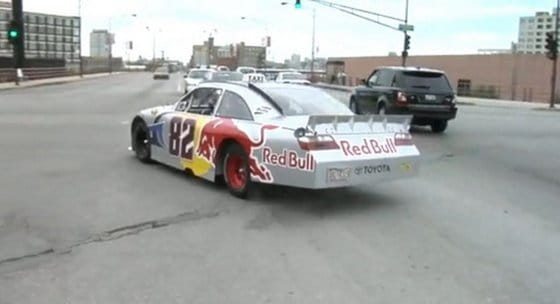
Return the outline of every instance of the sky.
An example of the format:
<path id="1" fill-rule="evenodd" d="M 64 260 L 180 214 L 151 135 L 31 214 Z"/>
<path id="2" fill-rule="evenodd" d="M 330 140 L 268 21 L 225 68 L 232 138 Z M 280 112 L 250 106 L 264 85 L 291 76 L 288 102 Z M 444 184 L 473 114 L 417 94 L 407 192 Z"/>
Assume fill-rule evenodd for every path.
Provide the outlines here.
<path id="1" fill-rule="evenodd" d="M 89 33 L 94 29 L 111 29 L 115 34 L 114 56 L 152 58 L 154 38 L 158 57 L 164 51 L 166 57 L 186 62 L 190 59 L 193 44 L 200 44 L 212 34 L 218 46 L 242 41 L 252 45 L 261 45 L 263 36 L 271 36 L 272 44 L 268 51 L 268 59 L 280 62 L 294 54 L 301 54 L 302 58 L 311 57 L 313 8 L 316 15 L 316 45 L 318 49 L 317 57 L 363 56 L 382 56 L 392 52 L 400 54 L 403 44 L 403 34 L 399 32 L 313 2 L 309 0 L 302 0 L 303 8 L 297 11 L 293 5 L 295 0 L 81 0 L 82 32 L 83 37 L 82 44 L 84 56 L 89 54 Z M 551 11 L 556 1 L 550 0 L 476 0 L 463 1 L 443 0 L 409 0 L 409 21 L 415 28 L 411 35 L 410 55 L 447 54 L 466 54 L 477 53 L 478 49 L 507 49 L 517 38 L 519 17 L 533 15 L 537 11 Z M 334 2 L 404 19 L 405 11 L 405 0 L 330 0 Z M 79 0 L 23 0 L 24 10 L 65 15 L 79 15 Z M 126 41 L 133 41 L 134 50 L 128 52 L 124 49 Z M 394 26 L 398 25 L 398 21 L 378 19 Z M 281 5 L 281 1 L 287 1 L 289 5 Z"/>

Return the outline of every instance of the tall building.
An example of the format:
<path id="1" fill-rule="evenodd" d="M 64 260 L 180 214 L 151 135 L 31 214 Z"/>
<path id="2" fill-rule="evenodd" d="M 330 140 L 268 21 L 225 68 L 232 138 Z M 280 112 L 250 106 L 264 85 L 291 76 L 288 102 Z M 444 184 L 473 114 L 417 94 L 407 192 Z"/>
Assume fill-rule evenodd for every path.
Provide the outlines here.
<path id="1" fill-rule="evenodd" d="M 198 66 L 215 65 L 225 64 L 227 61 L 227 65 L 231 68 L 239 66 L 247 66 L 259 68 L 266 66 L 266 47 L 256 46 L 249 46 L 242 42 L 234 45 L 218 46 L 214 44 L 214 38 L 211 37 L 201 45 L 193 45 L 190 65 L 194 67 Z"/>
<path id="2" fill-rule="evenodd" d="M 106 30 L 93 30 L 90 34 L 90 57 L 109 57 L 110 44 L 112 44 L 114 40 L 114 35 L 110 33 Z"/>
<path id="3" fill-rule="evenodd" d="M 518 42 L 516 46 L 517 52 L 531 54 L 543 54 L 547 51 L 545 47 L 546 43 L 546 32 L 554 32 L 556 22 L 558 19 L 556 15 L 556 9 L 552 9 L 552 13 L 546 12 L 538 12 L 533 16 L 525 17 L 521 17 L 519 23 L 519 29 Z"/>
<path id="4" fill-rule="evenodd" d="M 31 12 L 24 12 L 25 50 L 25 54 L 26 58 L 53 58 L 64 59 L 68 62 L 78 62 L 80 54 L 80 18 L 76 16 L 67 16 L 55 15 Z M 12 13 L 11 2 L 0 1 L 0 56 L 5 57 L 9 57 L 13 56 L 13 48 L 9 43 L 7 37 L 7 29 L 9 22 L 12 18 Z"/>
<path id="5" fill-rule="evenodd" d="M 292 68 L 300 69 L 301 67 L 301 56 L 298 54 L 293 54 L 291 57 L 289 65 Z"/>
<path id="6" fill-rule="evenodd" d="M 242 42 L 237 44 L 235 49 L 238 60 L 238 66 L 247 66 L 252 67 L 261 68 L 265 67 L 266 61 L 266 47 L 260 46 L 249 46 L 244 44 L 246 43 Z"/>

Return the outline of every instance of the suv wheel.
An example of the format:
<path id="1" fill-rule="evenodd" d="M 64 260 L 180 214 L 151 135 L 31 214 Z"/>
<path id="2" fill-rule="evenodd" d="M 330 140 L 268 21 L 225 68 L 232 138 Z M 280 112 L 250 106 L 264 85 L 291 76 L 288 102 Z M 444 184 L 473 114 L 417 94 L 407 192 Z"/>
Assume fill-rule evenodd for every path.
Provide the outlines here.
<path id="1" fill-rule="evenodd" d="M 448 124 L 447 120 L 436 120 L 432 122 L 431 125 L 432 132 L 437 133 L 443 133 L 446 129 Z"/>
<path id="2" fill-rule="evenodd" d="M 350 110 L 354 113 L 356 114 L 360 114 L 360 112 L 357 105 L 356 101 L 352 98 L 350 101 L 349 106 Z"/>
<path id="3" fill-rule="evenodd" d="M 378 106 L 378 111 L 376 112 L 380 115 L 386 115 L 386 108 L 384 104 L 382 103 Z"/>

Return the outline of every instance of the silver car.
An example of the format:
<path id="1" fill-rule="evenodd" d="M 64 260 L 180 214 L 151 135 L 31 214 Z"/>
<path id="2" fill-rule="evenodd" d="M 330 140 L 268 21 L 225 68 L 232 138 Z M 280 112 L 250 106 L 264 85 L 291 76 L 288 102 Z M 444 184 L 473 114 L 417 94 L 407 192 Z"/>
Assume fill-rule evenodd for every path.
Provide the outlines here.
<path id="1" fill-rule="evenodd" d="M 418 172 L 419 152 L 412 140 L 409 130 L 410 116 L 355 115 L 341 103 L 320 89 L 300 85 L 269 83 L 255 84 L 239 82 L 235 83 L 222 83 L 209 82 L 201 84 L 172 105 L 150 108 L 142 111 L 133 118 L 131 130 L 131 144 L 137 158 L 144 162 L 155 161 L 183 170 L 190 170 L 194 175 L 214 182 L 223 177 L 231 193 L 244 198 L 255 183 L 267 183 L 313 189 L 331 188 L 373 183 L 413 176 Z"/>
<path id="2" fill-rule="evenodd" d="M 207 80 L 209 76 L 210 73 L 214 72 L 214 70 L 206 69 L 191 69 L 188 74 L 184 74 L 184 92 L 187 93 L 191 90 L 195 88 L 203 81 Z"/>

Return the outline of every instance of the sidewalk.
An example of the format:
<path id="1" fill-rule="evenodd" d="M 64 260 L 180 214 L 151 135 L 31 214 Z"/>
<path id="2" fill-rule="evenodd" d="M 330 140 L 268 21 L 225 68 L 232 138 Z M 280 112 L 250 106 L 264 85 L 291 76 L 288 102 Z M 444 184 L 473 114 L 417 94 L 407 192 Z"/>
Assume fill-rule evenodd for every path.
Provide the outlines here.
<path id="1" fill-rule="evenodd" d="M 458 105 L 467 105 L 492 107 L 507 108 L 515 108 L 540 109 L 544 110 L 549 108 L 549 103 L 537 102 L 529 102 L 506 100 L 492 99 L 458 96 Z M 321 88 L 349 93 L 356 87 L 343 86 L 339 85 L 334 85 L 322 83 L 318 83 L 314 84 L 314 86 Z"/>
<path id="2" fill-rule="evenodd" d="M 32 87 L 36 87 L 40 86 L 60 84 L 79 81 L 90 79 L 100 78 L 105 76 L 116 75 L 123 73 L 124 72 L 115 72 L 111 74 L 107 73 L 85 74 L 82 79 L 79 75 L 77 76 L 72 76 L 51 78 L 35 80 L 23 81 L 18 86 L 13 82 L 4 83 L 0 83 L 0 90 L 18 89 Z"/>

